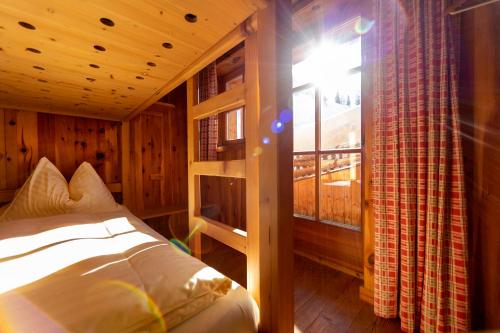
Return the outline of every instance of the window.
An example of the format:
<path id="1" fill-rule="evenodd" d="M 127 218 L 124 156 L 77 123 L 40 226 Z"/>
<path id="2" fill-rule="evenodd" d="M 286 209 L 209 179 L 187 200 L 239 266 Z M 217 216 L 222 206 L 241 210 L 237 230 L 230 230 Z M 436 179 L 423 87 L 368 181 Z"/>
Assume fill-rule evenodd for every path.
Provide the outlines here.
<path id="1" fill-rule="evenodd" d="M 294 213 L 298 217 L 344 226 L 359 230 L 361 223 L 361 144 L 362 140 L 361 111 L 361 36 L 345 33 L 344 26 L 323 37 L 320 41 L 316 41 L 308 54 L 300 58 L 293 66 L 294 143 Z"/>
<path id="2" fill-rule="evenodd" d="M 239 109 L 231 111 L 225 113 L 225 122 L 226 126 L 225 137 L 225 141 L 232 141 L 239 140 L 243 139 L 243 109 L 239 107 Z"/>

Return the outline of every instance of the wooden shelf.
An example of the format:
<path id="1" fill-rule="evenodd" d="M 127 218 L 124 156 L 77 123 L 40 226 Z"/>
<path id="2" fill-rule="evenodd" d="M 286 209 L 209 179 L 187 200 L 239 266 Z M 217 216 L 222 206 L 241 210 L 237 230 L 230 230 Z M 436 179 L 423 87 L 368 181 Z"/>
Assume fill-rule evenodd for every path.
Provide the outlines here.
<path id="1" fill-rule="evenodd" d="M 157 217 L 168 216 L 182 213 L 187 212 L 187 206 L 181 205 L 176 205 L 172 206 L 167 206 L 150 209 L 145 210 L 141 211 L 133 212 L 136 216 L 143 220 Z"/>

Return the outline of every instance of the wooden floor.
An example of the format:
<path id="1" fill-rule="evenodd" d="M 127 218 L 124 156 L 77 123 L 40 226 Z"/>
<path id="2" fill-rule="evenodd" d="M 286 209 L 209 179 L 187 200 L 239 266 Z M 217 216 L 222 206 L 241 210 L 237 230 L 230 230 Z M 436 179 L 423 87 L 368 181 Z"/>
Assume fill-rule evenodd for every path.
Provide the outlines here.
<path id="1" fill-rule="evenodd" d="M 361 280 L 312 261 L 296 254 L 294 262 L 294 274 L 295 288 L 294 292 L 295 312 L 295 333 L 318 333 L 322 332 L 335 333 L 341 333 L 350 332 L 355 333 L 374 332 L 387 333 L 400 332 L 399 320 L 387 320 L 376 317 L 373 312 L 373 307 L 359 299 L 359 288 L 362 284 Z M 219 242 L 203 237 L 204 248 L 208 250 L 203 255 L 203 261 L 244 286 L 246 285 L 246 263 L 245 256 Z"/>
<path id="2" fill-rule="evenodd" d="M 322 332 L 335 333 L 351 332 L 355 333 L 372 332 L 382 332 L 387 333 L 400 332 L 398 320 L 387 320 L 378 318 L 374 315 L 372 305 L 359 300 L 359 288 L 362 284 L 361 280 L 346 274 L 316 263 L 308 259 L 295 255 L 294 269 L 295 289 L 295 333 L 304 332 L 318 333 Z"/>

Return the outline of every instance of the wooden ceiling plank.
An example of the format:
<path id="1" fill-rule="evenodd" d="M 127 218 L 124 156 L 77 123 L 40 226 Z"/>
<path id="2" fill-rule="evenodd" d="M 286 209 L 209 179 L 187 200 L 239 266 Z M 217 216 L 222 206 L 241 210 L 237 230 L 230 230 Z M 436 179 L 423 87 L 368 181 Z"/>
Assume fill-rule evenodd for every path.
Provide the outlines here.
<path id="1" fill-rule="evenodd" d="M 172 1 L 166 0 L 145 0 L 138 2 L 119 0 L 110 1 L 92 0 L 81 2 L 62 0 L 33 1 L 25 0 L 5 0 L 0 3 L 0 44 L 0 79 L 4 85 L 0 91 L 2 104 L 34 110 L 87 115 L 99 115 L 106 118 L 123 118 L 130 115 L 132 111 L 146 108 L 188 77 L 187 73 L 193 73 L 202 63 L 213 54 L 214 45 L 229 45 L 226 35 L 232 31 L 239 30 L 239 24 L 267 2 L 263 0 L 214 0 L 201 2 L 197 0 Z M 98 21 L 102 16 L 110 19 L 116 24 L 110 28 Z M 196 23 L 189 23 L 183 16 L 188 13 L 194 13 L 198 18 Z M 32 30 L 18 25 L 21 21 L 34 25 Z M 102 53 L 94 49 L 93 45 L 102 45 L 107 49 Z M 27 52 L 26 48 L 40 49 L 40 54 Z M 174 48 L 166 49 L 161 45 L 166 42 L 172 43 Z M 100 68 L 91 68 L 88 64 L 97 64 Z M 37 66 L 44 69 L 37 70 L 32 67 Z M 240 30 L 238 38 L 243 38 Z"/>

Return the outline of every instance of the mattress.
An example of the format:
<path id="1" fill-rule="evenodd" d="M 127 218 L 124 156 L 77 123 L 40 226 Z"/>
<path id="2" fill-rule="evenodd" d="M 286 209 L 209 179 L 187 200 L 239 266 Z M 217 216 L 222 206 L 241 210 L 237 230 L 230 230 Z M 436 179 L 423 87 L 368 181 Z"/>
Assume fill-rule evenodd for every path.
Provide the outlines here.
<path id="1" fill-rule="evenodd" d="M 124 208 L 112 213 L 88 214 L 68 214 L 42 218 L 0 222 L 0 332 L 176 332 L 227 332 L 238 333 L 255 332 L 258 319 L 257 307 L 245 289 L 194 258 L 183 253 Z"/>

